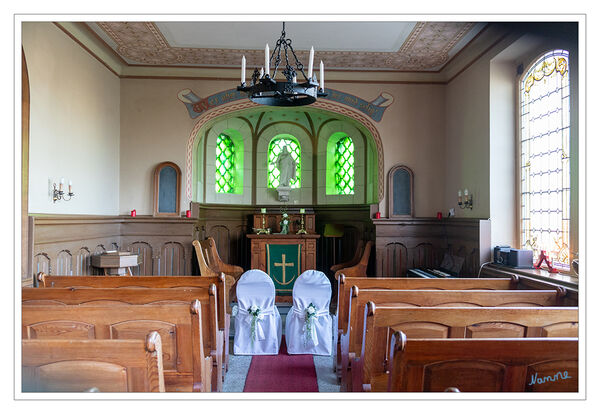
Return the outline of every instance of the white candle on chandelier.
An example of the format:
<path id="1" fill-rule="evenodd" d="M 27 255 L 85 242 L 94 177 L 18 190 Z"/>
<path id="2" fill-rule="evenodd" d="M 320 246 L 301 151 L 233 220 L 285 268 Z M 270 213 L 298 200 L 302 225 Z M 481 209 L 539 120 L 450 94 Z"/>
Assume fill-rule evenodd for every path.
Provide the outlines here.
<path id="1" fill-rule="evenodd" d="M 324 65 L 322 61 L 320 61 L 320 89 L 324 91 Z"/>
<path id="2" fill-rule="evenodd" d="M 294 75 L 292 81 L 293 83 L 297 83 L 297 77 L 298 76 Z"/>
<path id="3" fill-rule="evenodd" d="M 261 79 L 264 75 L 264 69 L 265 68 L 261 67 L 260 72 L 260 77 Z"/>
<path id="4" fill-rule="evenodd" d="M 246 60 L 245 56 L 242 56 L 241 76 L 241 83 L 243 84 L 245 83 L 246 67 Z"/>
<path id="5" fill-rule="evenodd" d="M 308 74 L 309 81 L 312 78 L 313 72 L 314 51 L 314 48 L 311 46 L 310 54 L 309 55 Z"/>
<path id="6" fill-rule="evenodd" d="M 269 62 L 269 46 L 267 42 L 265 49 L 265 66 L 264 64 L 265 69 L 265 73 L 268 74 L 270 73 Z"/>

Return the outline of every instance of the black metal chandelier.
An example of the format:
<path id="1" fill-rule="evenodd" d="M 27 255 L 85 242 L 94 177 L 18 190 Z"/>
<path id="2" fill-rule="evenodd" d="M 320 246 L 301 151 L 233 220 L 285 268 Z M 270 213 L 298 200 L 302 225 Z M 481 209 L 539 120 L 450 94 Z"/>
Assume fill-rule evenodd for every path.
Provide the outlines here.
<path id="1" fill-rule="evenodd" d="M 304 73 L 304 65 L 299 61 L 293 48 L 291 39 L 286 38 L 285 27 L 285 22 L 283 22 L 283 28 L 280 38 L 278 39 L 271 55 L 269 57 L 269 44 L 265 48 L 265 64 L 260 71 L 255 67 L 250 84 L 246 85 L 246 63 L 245 56 L 242 57 L 241 78 L 241 85 L 237 87 L 238 91 L 246 92 L 250 100 L 259 104 L 273 106 L 300 106 L 314 103 L 318 97 L 328 96 L 324 91 L 324 66 L 321 60 L 320 65 L 319 83 L 313 71 L 314 50 L 311 46 L 309 59 L 308 74 Z M 275 77 L 282 62 L 282 47 L 285 60 L 285 66 L 281 73 L 285 76 L 286 81 L 277 81 Z M 301 83 L 297 82 L 297 72 L 301 73 L 306 81 Z M 290 64 L 288 52 L 290 51 L 295 61 L 295 67 Z M 272 60 L 274 59 L 272 77 L 270 69 Z"/>

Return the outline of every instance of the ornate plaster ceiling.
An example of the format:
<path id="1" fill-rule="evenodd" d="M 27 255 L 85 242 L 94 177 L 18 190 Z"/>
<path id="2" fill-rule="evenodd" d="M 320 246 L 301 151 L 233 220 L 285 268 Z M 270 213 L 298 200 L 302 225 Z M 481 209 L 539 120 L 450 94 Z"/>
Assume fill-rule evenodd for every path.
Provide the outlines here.
<path id="1" fill-rule="evenodd" d="M 299 59 L 305 63 L 308 59 L 308 51 L 313 44 L 315 48 L 315 63 L 322 59 L 328 69 L 357 70 L 417 71 L 427 72 L 439 70 L 485 27 L 485 23 L 462 22 L 286 22 L 286 35 L 292 40 Z M 281 23 L 273 22 L 100 22 L 87 24 L 93 31 L 129 65 L 221 67 L 239 67 L 241 56 L 245 54 L 249 68 L 261 66 L 264 59 L 264 44 L 269 43 L 272 49 L 281 32 Z"/>

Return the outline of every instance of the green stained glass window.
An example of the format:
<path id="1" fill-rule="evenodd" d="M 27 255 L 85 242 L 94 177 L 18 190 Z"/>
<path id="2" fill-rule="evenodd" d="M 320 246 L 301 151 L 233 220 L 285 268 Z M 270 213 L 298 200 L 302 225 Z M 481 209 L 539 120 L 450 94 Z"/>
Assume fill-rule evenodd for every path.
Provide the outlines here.
<path id="1" fill-rule="evenodd" d="M 337 141 L 335 149 L 335 182 L 337 193 L 341 195 L 345 195 L 354 194 L 354 145 L 352 139 L 346 135 Z"/>
<path id="2" fill-rule="evenodd" d="M 231 138 L 224 134 L 222 134 L 217 137 L 216 144 L 216 162 L 215 185 L 215 191 L 218 193 L 234 193 L 234 168 L 235 147 Z"/>
<path id="3" fill-rule="evenodd" d="M 271 141 L 268 151 L 268 188 L 277 188 L 279 185 L 280 172 L 276 165 L 276 161 L 282 149 L 287 146 L 288 150 L 292 155 L 292 157 L 296 163 L 296 179 L 290 182 L 290 188 L 300 188 L 301 156 L 301 148 L 296 139 L 290 136 L 285 136 L 287 137 L 276 138 Z"/>

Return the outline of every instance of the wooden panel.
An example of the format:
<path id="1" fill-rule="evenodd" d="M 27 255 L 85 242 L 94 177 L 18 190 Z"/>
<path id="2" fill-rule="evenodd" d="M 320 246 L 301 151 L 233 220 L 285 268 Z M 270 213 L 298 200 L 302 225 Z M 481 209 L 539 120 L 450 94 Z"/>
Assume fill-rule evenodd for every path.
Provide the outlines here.
<path id="1" fill-rule="evenodd" d="M 84 391 L 92 388 L 96 388 L 102 392 L 128 392 L 127 373 L 126 367 L 116 364 L 99 361 L 62 361 L 40 366 L 37 370 L 36 375 L 39 385 L 36 387 L 39 392 L 63 392 L 67 390 L 78 392 Z"/>
<path id="2" fill-rule="evenodd" d="M 91 264 L 91 257 L 92 255 L 90 251 L 87 247 L 81 247 L 75 257 L 75 268 L 74 275 L 89 275 L 92 273 Z"/>
<path id="3" fill-rule="evenodd" d="M 408 259 L 408 251 L 405 245 L 401 243 L 395 242 L 386 245 L 383 254 L 382 260 L 383 260 L 384 272 L 382 276 L 387 277 L 392 277 L 405 276 L 408 268 L 407 257 Z"/>
<path id="4" fill-rule="evenodd" d="M 186 275 L 186 259 L 184 246 L 178 242 L 166 242 L 161 249 L 161 256 L 158 263 L 159 269 L 159 275 Z"/>
<path id="5" fill-rule="evenodd" d="M 93 324 L 80 321 L 64 321 L 58 320 L 56 321 L 46 321 L 29 325 L 23 333 L 26 339 L 60 338 L 79 339 L 95 339 L 95 328 Z"/>
<path id="6" fill-rule="evenodd" d="M 158 332 L 161 338 L 163 355 L 163 366 L 165 370 L 177 370 L 177 359 L 176 326 L 175 324 L 162 321 L 127 321 L 110 325 L 110 337 L 113 339 L 136 339 L 143 338 L 149 332 L 154 331 Z"/>
<path id="7" fill-rule="evenodd" d="M 578 390 L 578 364 L 576 359 L 576 355 L 573 355 L 574 359 L 567 361 L 551 361 L 534 364 L 527 367 L 526 384 L 526 391 L 537 392 L 572 392 Z"/>
<path id="8" fill-rule="evenodd" d="M 453 387 L 471 392 L 498 392 L 502 390 L 503 380 L 506 368 L 504 364 L 487 361 L 443 361 L 424 366 L 424 380 L 423 391 L 436 392 L 443 392 L 449 387 Z"/>
<path id="9" fill-rule="evenodd" d="M 407 250 L 408 260 L 407 267 L 420 266 L 432 268 L 438 267 L 443 257 L 443 252 L 454 253 L 466 259 L 459 276 L 464 277 L 476 277 L 480 265 L 490 260 L 491 250 L 491 242 L 489 230 L 490 220 L 459 218 L 445 219 L 405 218 L 403 219 L 377 219 L 373 220 L 375 227 L 377 276 L 398 276 L 387 273 L 399 266 L 387 262 L 394 259 L 398 264 L 398 256 L 391 255 L 386 246 L 396 243 L 403 245 Z"/>
<path id="10" fill-rule="evenodd" d="M 133 276 L 146 275 L 153 275 L 153 251 L 152 247 L 149 243 L 142 241 L 137 241 L 130 244 L 128 248 L 129 251 L 138 255 L 140 263 L 137 267 L 133 267 L 131 268 Z"/>
<path id="11" fill-rule="evenodd" d="M 548 325 L 542 327 L 542 332 L 541 336 L 546 337 L 567 337 L 578 336 L 578 323 L 574 322 L 566 322 L 564 323 L 559 323 Z"/>
<path id="12" fill-rule="evenodd" d="M 449 338 L 450 326 L 437 323 L 425 322 L 410 322 L 394 325 L 391 328 L 405 332 L 408 337 L 429 338 Z"/>
<path id="13" fill-rule="evenodd" d="M 502 322 L 487 322 L 485 323 L 480 323 L 472 325 L 466 327 L 466 338 L 504 338 L 525 337 L 526 329 L 524 326 L 517 324 Z"/>

